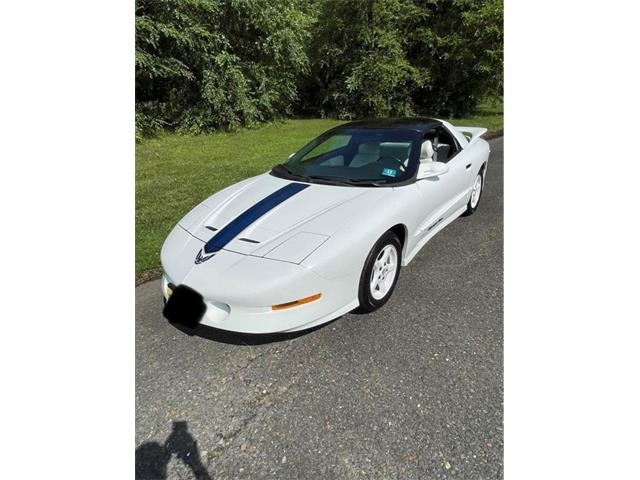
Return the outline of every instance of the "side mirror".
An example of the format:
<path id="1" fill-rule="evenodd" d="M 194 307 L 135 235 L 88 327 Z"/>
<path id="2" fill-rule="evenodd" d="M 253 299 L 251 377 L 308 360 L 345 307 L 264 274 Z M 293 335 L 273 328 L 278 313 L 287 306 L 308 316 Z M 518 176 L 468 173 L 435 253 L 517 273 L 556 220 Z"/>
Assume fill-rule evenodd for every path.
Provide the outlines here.
<path id="1" fill-rule="evenodd" d="M 288 159 L 290 159 L 295 155 L 295 151 L 294 153 L 291 153 L 288 157 Z"/>
<path id="2" fill-rule="evenodd" d="M 423 179 L 429 178 L 436 177 L 443 175 L 449 171 L 449 167 L 446 163 L 438 162 L 433 162 L 429 161 L 420 163 L 417 177 L 418 180 Z"/>

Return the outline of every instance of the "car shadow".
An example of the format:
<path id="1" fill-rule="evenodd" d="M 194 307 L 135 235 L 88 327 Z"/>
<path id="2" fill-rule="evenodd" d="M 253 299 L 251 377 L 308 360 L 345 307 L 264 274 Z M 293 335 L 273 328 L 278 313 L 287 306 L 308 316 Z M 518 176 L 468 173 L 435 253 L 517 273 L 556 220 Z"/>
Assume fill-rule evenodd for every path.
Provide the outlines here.
<path id="1" fill-rule="evenodd" d="M 145 442 L 136 448 L 135 455 L 135 480 L 166 480 L 168 464 L 173 456 L 188 466 L 197 480 L 212 480 L 201 458 L 199 449 L 196 441 L 188 430 L 187 421 L 174 421 L 172 431 L 163 444 L 156 442 Z"/>
<path id="2" fill-rule="evenodd" d="M 339 317 L 326 323 L 304 330 L 296 332 L 280 333 L 258 334 L 251 334 L 234 332 L 220 329 L 200 324 L 193 328 L 174 323 L 169 323 L 174 327 L 189 336 L 197 336 L 205 339 L 227 344 L 252 346 L 287 341 L 303 336 L 324 328 L 343 317 Z"/>

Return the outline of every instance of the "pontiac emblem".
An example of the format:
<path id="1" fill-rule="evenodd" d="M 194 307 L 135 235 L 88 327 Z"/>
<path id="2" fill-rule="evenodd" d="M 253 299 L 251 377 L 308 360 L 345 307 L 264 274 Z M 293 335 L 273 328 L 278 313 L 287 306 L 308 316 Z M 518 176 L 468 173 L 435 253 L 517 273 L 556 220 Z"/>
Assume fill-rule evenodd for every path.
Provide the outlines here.
<path id="1" fill-rule="evenodd" d="M 200 264 L 206 261 L 212 257 L 215 256 L 215 253 L 208 255 L 203 255 L 203 249 L 201 249 L 197 254 L 195 260 L 195 264 Z"/>

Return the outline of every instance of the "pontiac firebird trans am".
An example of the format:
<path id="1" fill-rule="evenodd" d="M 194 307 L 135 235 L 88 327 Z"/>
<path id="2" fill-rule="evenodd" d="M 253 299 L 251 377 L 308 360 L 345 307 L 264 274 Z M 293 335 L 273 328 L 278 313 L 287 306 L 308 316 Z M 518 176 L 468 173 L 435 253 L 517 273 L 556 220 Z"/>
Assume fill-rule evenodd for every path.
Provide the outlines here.
<path id="1" fill-rule="evenodd" d="M 357 308 L 363 312 L 371 312 L 388 302 L 401 271 L 433 236 L 458 217 L 472 214 L 479 205 L 487 169 L 490 145 L 481 137 L 486 128 L 454 127 L 449 122 L 427 118 L 412 118 L 350 122 L 325 132 L 268 172 L 245 180 L 216 193 L 199 204 L 175 226 L 162 247 L 164 314 L 171 322 L 194 328 L 199 324 L 244 333 L 294 332 L 325 323 Z"/>

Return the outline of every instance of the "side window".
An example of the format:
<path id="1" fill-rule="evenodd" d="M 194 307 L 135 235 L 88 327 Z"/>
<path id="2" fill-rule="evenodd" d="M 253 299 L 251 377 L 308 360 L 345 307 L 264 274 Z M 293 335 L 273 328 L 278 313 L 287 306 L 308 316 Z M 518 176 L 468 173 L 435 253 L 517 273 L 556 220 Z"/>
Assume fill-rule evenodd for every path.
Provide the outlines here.
<path id="1" fill-rule="evenodd" d="M 456 141 L 450 133 L 445 128 L 439 127 L 435 130 L 434 147 L 436 151 L 436 161 L 446 163 L 459 152 L 459 147 Z"/>

